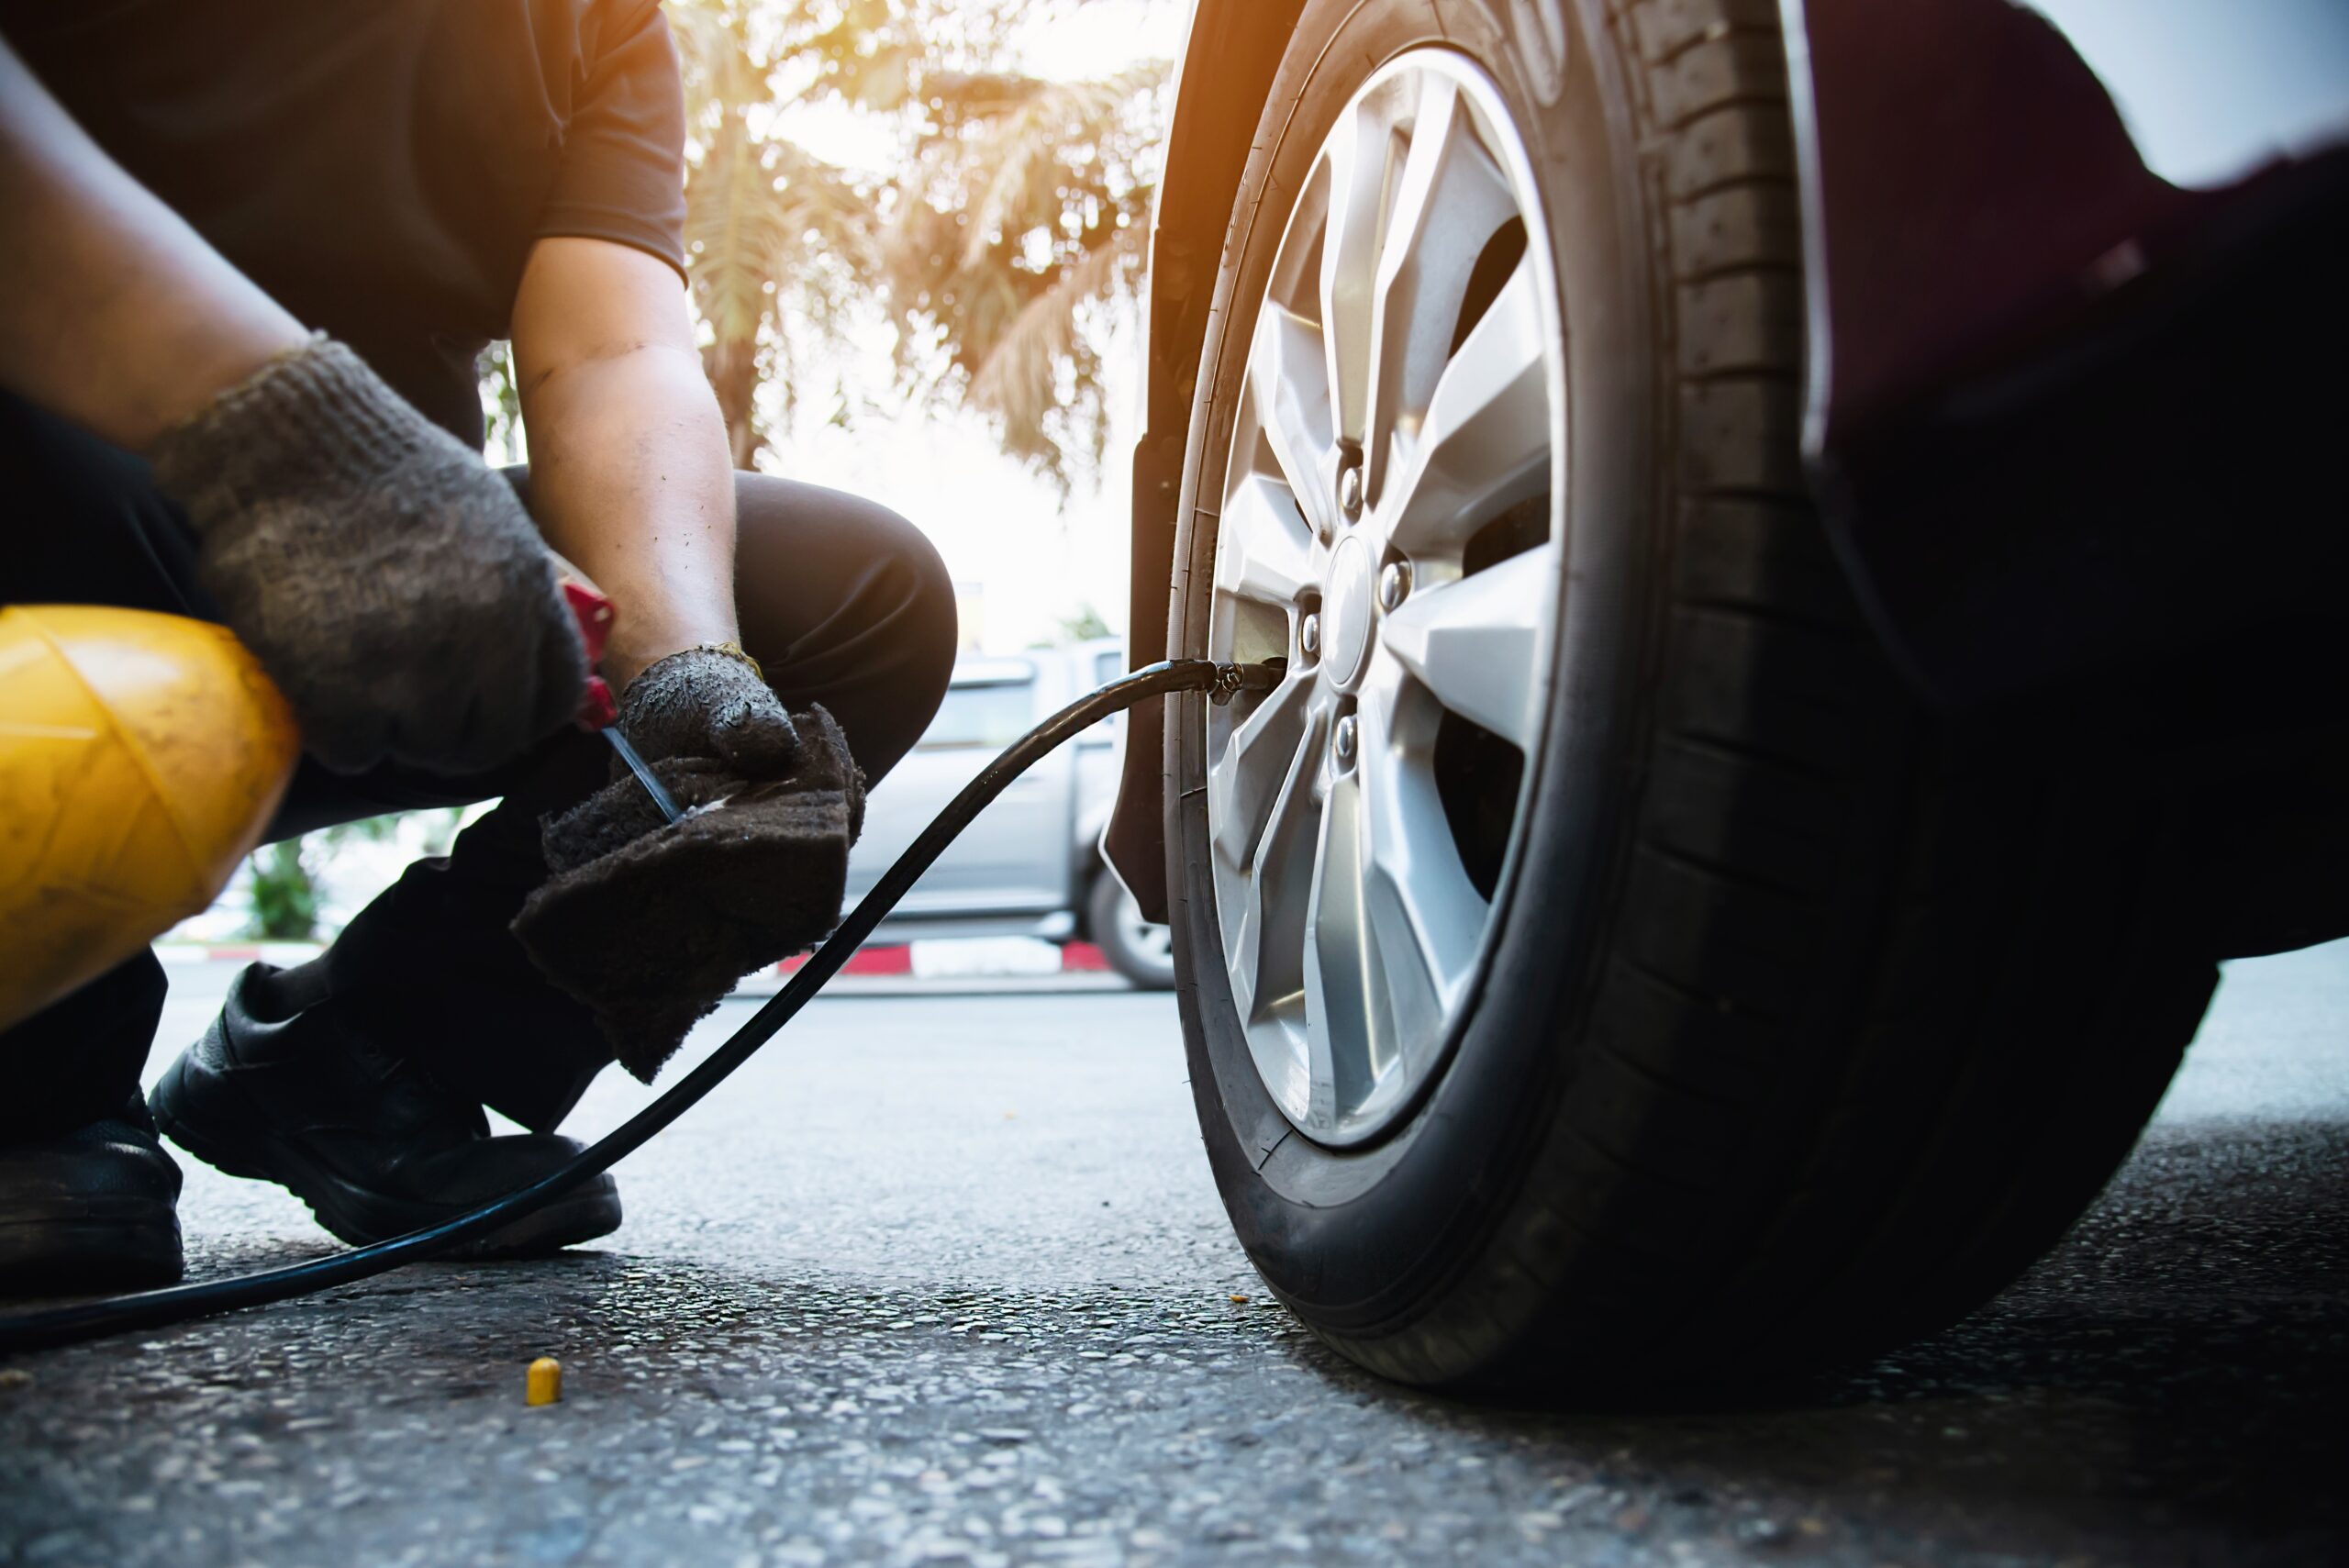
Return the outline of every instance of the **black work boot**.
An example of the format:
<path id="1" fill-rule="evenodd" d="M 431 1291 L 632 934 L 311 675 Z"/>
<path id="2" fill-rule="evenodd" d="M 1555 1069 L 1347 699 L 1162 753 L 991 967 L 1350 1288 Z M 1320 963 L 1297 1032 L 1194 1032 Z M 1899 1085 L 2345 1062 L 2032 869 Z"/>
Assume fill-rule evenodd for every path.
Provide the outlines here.
<path id="1" fill-rule="evenodd" d="M 181 1235 L 173 1207 L 183 1183 L 180 1170 L 160 1143 L 144 1104 L 133 1096 L 120 1114 L 51 1139 L 0 1147 L 0 1296 L 82 1294 L 165 1285 L 179 1280 L 183 1268 Z"/>
<path id="2" fill-rule="evenodd" d="M 237 978 L 214 1024 L 163 1074 L 150 1096 L 156 1121 L 172 1141 L 229 1175 L 273 1181 L 302 1197 L 323 1226 L 344 1241 L 361 1246 L 438 1223 L 534 1182 L 579 1153 L 578 1142 L 554 1134 L 491 1135 L 481 1107 L 443 1092 L 422 1070 L 367 1039 L 362 1005 L 330 996 L 273 996 L 266 990 L 274 969 L 255 963 Z M 452 1256 L 486 1257 L 542 1254 L 610 1233 L 622 1219 L 615 1184 L 605 1173 L 490 1237 L 455 1250 Z"/>

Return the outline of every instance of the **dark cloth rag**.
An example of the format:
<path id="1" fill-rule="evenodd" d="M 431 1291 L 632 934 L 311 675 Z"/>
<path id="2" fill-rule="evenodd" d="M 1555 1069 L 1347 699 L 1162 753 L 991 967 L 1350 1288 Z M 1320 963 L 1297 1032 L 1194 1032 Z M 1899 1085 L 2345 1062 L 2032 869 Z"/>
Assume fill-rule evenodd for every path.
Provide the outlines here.
<path id="1" fill-rule="evenodd" d="M 539 968 L 562 990 L 590 1007 L 623 1067 L 649 1084 L 695 1022 L 710 1012 L 743 975 L 816 945 L 840 920 L 849 851 L 863 828 L 864 782 L 831 715 L 818 706 L 793 717 L 803 745 L 789 773 L 755 785 L 713 759 L 672 758 L 651 765 L 685 815 L 669 825 L 633 775 L 620 778 L 569 811 L 544 818 L 541 841 L 552 876 L 527 900 L 511 928 Z"/>

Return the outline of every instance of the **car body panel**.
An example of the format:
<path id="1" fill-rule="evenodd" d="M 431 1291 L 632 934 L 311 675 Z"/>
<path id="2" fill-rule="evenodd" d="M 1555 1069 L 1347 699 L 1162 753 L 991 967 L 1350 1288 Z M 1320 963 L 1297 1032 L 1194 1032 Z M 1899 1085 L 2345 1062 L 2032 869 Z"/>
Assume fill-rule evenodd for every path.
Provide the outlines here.
<path id="1" fill-rule="evenodd" d="M 2217 8 L 2197 0 L 1781 0 L 1798 100 L 1803 197 L 1813 263 L 1809 441 L 1815 452 L 1999 356 L 2040 351 L 2106 295 L 2192 243 L 2194 232 L 2284 164 L 2325 157 L 2349 140 L 2349 10 L 2330 0 L 2285 0 Z"/>
<path id="2" fill-rule="evenodd" d="M 2311 399 L 2297 389 L 2308 361 L 2328 362 L 2343 338 L 2342 294 L 2331 282 L 2349 182 L 2349 10 L 2328 0 L 2287 0 L 2217 9 L 2188 0 L 2112 6 L 2089 0 L 1784 0 L 1810 275 L 1806 458 L 1832 539 L 1886 645 L 1920 689 L 1946 706 L 2106 697 L 2165 680 L 2179 664 L 2290 665 L 2297 653 L 2233 653 L 2313 613 L 2307 586 L 2338 573 L 2343 532 L 2310 527 L 2306 506 L 2326 488 L 2323 428 L 2344 412 L 2337 390 Z"/>

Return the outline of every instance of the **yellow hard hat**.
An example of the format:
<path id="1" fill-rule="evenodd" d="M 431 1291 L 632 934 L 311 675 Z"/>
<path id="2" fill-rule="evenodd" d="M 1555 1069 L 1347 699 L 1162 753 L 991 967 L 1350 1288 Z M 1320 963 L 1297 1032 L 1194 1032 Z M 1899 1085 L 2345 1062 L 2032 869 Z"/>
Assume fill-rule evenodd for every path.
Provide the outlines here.
<path id="1" fill-rule="evenodd" d="M 176 922 L 206 907 L 274 816 L 299 754 L 299 735 L 284 700 L 251 655 L 226 628 L 184 617 L 95 606 L 17 606 L 0 609 L 0 1029 L 12 1026 L 123 961 Z"/>

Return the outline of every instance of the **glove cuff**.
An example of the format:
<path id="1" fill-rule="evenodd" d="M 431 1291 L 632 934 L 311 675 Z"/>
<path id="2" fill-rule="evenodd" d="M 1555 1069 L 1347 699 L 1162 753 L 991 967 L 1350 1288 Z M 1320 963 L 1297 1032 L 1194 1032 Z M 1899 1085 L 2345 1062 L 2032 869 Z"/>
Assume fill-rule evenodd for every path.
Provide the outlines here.
<path id="1" fill-rule="evenodd" d="M 336 486 L 364 487 L 419 446 L 439 438 L 458 444 L 427 421 L 346 345 L 322 336 L 283 351 L 160 439 L 148 454 L 158 486 L 184 505 L 199 532 L 239 512 L 250 497 Z"/>
<path id="2" fill-rule="evenodd" d="M 685 661 L 695 655 L 710 654 L 730 659 L 747 668 L 755 678 L 764 683 L 763 670 L 758 661 L 745 651 L 738 641 L 700 644 L 665 655 L 648 665 L 630 682 L 629 689 L 632 691 L 637 683 L 653 675 L 674 661 Z"/>
<path id="3" fill-rule="evenodd" d="M 773 776 L 789 766 L 799 746 L 790 717 L 747 655 L 725 647 L 701 647 L 675 652 L 651 663 L 629 684 L 619 701 L 619 724 L 630 740 L 650 762 L 682 756 L 718 757 L 754 779 Z"/>

